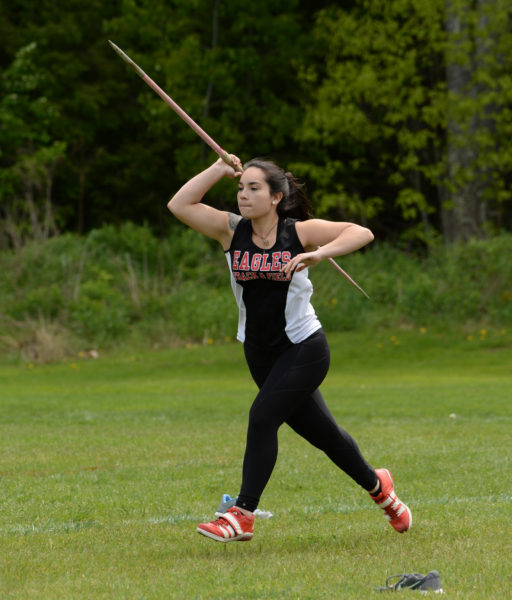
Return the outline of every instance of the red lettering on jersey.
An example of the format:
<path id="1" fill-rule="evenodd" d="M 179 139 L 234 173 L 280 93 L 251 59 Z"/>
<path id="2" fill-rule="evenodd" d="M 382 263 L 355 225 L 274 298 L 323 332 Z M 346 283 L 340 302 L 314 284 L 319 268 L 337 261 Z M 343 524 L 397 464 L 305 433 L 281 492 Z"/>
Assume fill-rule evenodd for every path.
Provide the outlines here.
<path id="1" fill-rule="evenodd" d="M 289 279 L 284 273 L 278 272 L 276 273 L 268 273 L 266 274 L 267 278 L 273 281 L 289 281 Z"/>
<path id="2" fill-rule="evenodd" d="M 257 279 L 259 274 L 256 272 L 240 272 L 238 271 L 233 273 L 233 274 L 235 281 L 243 281 L 241 282 L 249 281 Z"/>
<path id="3" fill-rule="evenodd" d="M 247 251 L 245 251 L 240 264 L 239 267 L 240 270 L 244 270 L 248 271 L 249 269 L 249 252 Z"/>
<path id="4" fill-rule="evenodd" d="M 260 278 L 265 278 L 277 281 L 288 281 L 288 277 L 285 276 L 280 272 L 283 265 L 290 261 L 292 256 L 290 251 L 274 252 L 271 255 L 267 253 L 254 253 L 251 258 L 250 251 L 245 251 L 235 250 L 233 254 L 232 265 L 236 281 L 248 281 Z M 240 271 L 245 271 L 245 273 L 240 273 Z"/>
<path id="5" fill-rule="evenodd" d="M 273 252 L 272 255 L 272 268 L 271 266 L 272 271 L 280 271 L 281 267 L 281 260 L 280 262 L 281 256 L 281 252 Z"/>
<path id="6" fill-rule="evenodd" d="M 251 263 L 251 270 L 254 271 L 259 271 L 262 259 L 262 255 L 258 253 L 255 253 L 252 258 Z"/>
<path id="7" fill-rule="evenodd" d="M 268 262 L 269 260 L 269 256 L 266 252 L 264 255 L 263 253 L 263 260 L 261 265 L 260 270 L 261 271 L 265 272 L 270 271 L 271 267 L 270 263 Z"/>

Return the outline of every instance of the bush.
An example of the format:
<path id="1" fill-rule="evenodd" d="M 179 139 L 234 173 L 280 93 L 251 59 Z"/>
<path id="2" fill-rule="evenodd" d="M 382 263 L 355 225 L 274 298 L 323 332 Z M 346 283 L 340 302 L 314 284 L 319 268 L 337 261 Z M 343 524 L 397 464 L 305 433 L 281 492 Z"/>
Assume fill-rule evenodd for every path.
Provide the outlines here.
<path id="1" fill-rule="evenodd" d="M 365 251 L 336 259 L 339 263 L 372 298 L 368 301 L 326 263 L 311 270 L 311 277 L 315 286 L 314 305 L 328 329 L 349 329 L 364 326 L 394 326 L 398 324 L 419 325 L 448 322 L 461 324 L 472 322 L 505 326 L 511 322 L 512 306 L 512 263 L 509 258 L 512 254 L 512 236 L 505 235 L 488 240 L 473 240 L 465 244 L 438 247 L 425 257 L 411 256 L 385 245 L 375 245 Z"/>
<path id="2" fill-rule="evenodd" d="M 162 240 L 157 239 L 147 227 L 125 224 L 118 228 L 111 226 L 92 231 L 85 238 L 68 234 L 38 244 L 32 243 L 20 250 L 0 252 L 0 316 L 5 352 L 52 338 L 61 349 L 56 354 L 97 347 L 108 348 L 129 339 L 150 343 L 166 344 L 184 340 L 200 342 L 233 338 L 236 332 L 237 312 L 229 283 L 229 273 L 222 250 L 217 244 L 190 230 L 181 227 Z M 347 330 L 371 327 L 419 326 L 448 323 L 463 325 L 468 323 L 506 327 L 512 320 L 512 236 L 507 235 L 488 240 L 478 240 L 448 247 L 438 246 L 427 257 L 412 256 L 385 245 L 376 245 L 366 250 L 336 260 L 372 296 L 369 302 L 326 262 L 309 271 L 315 288 L 313 303 L 325 330 Z"/>

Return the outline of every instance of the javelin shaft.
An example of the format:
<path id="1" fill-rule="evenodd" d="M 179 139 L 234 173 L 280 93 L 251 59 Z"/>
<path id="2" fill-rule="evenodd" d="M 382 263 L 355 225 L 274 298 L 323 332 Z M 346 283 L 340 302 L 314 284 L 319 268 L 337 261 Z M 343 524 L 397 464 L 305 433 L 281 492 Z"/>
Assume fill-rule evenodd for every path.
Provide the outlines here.
<path id="1" fill-rule="evenodd" d="M 230 155 L 217 144 L 188 114 L 149 77 L 128 55 L 109 39 L 109 44 L 122 59 L 133 68 L 146 84 L 150 87 L 181 117 L 201 138 L 206 144 L 228 164 L 238 171 L 242 171 L 242 166 L 232 164 Z M 369 300 L 368 294 L 330 257 L 329 262 L 357 289 Z"/>
<path id="2" fill-rule="evenodd" d="M 343 270 L 337 263 L 334 259 L 330 257 L 328 260 L 346 279 L 368 299 L 370 299 L 369 295 Z"/>
<path id="3" fill-rule="evenodd" d="M 206 144 L 228 164 L 240 172 L 243 169 L 238 165 L 233 165 L 229 154 L 218 145 L 170 96 L 169 96 L 141 69 L 128 55 L 109 39 L 109 43 L 112 47 L 126 63 L 130 65 L 149 87 L 150 87 L 178 114 L 201 138 Z"/>

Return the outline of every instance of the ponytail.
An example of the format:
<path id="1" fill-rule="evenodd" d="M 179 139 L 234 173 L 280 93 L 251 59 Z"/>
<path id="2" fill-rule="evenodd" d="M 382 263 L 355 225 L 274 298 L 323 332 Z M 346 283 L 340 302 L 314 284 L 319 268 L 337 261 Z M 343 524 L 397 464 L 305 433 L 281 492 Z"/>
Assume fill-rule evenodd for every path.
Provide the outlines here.
<path id="1" fill-rule="evenodd" d="M 312 213 L 311 206 L 304 190 L 304 184 L 299 182 L 290 172 L 285 172 L 275 162 L 261 159 L 252 159 L 245 164 L 243 168 L 245 170 L 250 167 L 255 167 L 261 169 L 265 174 L 265 179 L 268 184 L 272 194 L 282 193 L 283 196 L 277 207 L 277 213 L 280 218 L 291 218 L 303 221 L 312 217 Z"/>
<path id="2" fill-rule="evenodd" d="M 304 190 L 304 184 L 299 182 L 290 171 L 284 174 L 288 181 L 289 192 L 288 195 L 284 196 L 277 206 L 277 212 L 280 217 L 284 218 L 288 217 L 302 221 L 312 218 L 312 213 L 311 206 Z"/>

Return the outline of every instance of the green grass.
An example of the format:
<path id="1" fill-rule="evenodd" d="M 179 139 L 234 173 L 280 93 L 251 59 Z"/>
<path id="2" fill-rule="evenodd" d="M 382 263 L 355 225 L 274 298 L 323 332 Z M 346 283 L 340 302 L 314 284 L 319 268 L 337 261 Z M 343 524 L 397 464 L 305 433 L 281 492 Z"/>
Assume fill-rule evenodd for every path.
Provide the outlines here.
<path id="1" fill-rule="evenodd" d="M 394 573 L 439 570 L 447 598 L 504 598 L 512 588 L 510 558 L 512 551 L 512 406 L 512 331 L 399 332 L 331 334 L 332 366 L 322 391 L 338 420 L 354 435 L 370 463 L 393 470 L 399 496 L 409 504 L 415 517 L 412 530 L 404 535 L 396 534 L 362 491 L 321 454 L 285 427 L 280 431 L 280 457 L 260 507 L 274 512 L 273 519 L 256 521 L 256 536 L 250 543 L 221 545 L 195 534 L 196 522 L 212 517 L 222 493 L 237 494 L 248 411 L 255 389 L 243 360 L 241 347 L 235 344 L 200 346 L 154 352 L 118 354 L 45 365 L 5 362 L 0 367 L 0 598 L 29 599 L 320 599 L 373 597 L 372 588 Z"/>

